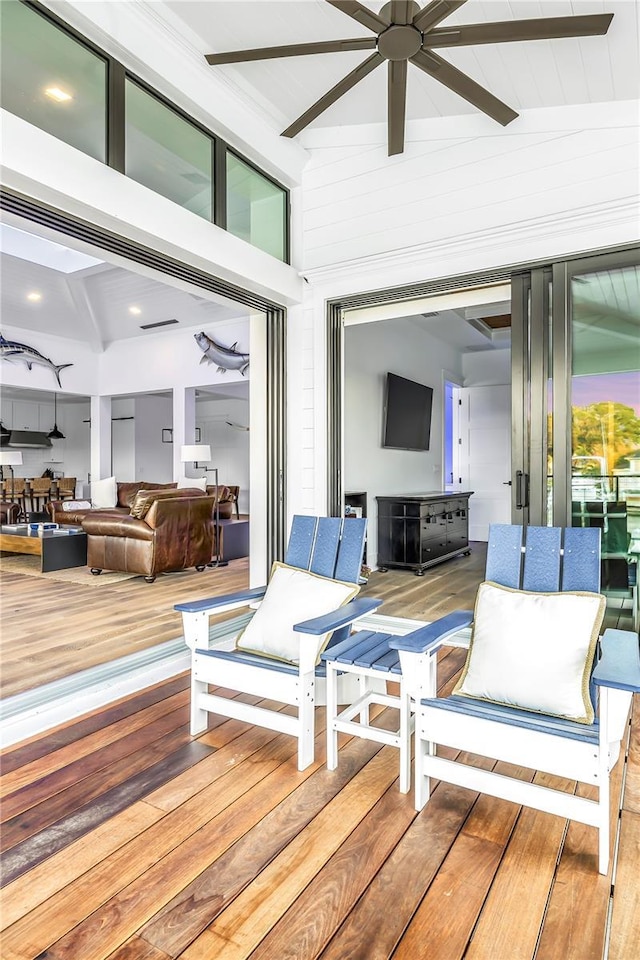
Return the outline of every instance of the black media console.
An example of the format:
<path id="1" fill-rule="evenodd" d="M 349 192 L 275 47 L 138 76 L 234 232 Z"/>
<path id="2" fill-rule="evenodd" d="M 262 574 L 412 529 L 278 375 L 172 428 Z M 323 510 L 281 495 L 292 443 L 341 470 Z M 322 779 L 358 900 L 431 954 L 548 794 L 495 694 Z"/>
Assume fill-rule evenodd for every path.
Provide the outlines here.
<path id="1" fill-rule="evenodd" d="M 379 570 L 383 572 L 388 568 L 403 568 L 412 570 L 420 577 L 427 568 L 461 554 L 469 554 L 468 525 L 468 501 L 473 492 L 444 492 L 440 491 L 416 495 L 378 496 L 378 552 L 377 563 Z"/>

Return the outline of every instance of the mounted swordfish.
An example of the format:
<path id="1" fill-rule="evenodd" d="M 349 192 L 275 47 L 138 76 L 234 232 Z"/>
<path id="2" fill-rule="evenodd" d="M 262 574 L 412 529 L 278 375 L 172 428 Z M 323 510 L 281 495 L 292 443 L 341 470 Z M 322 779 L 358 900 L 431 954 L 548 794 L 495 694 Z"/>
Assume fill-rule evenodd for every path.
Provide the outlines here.
<path id="1" fill-rule="evenodd" d="M 220 344 L 203 332 L 193 334 L 196 341 L 203 353 L 200 363 L 216 363 L 218 372 L 225 372 L 230 369 L 240 370 L 241 374 L 244 376 L 249 365 L 249 354 L 236 351 L 237 342 L 230 347 L 226 347 Z"/>
<path id="2" fill-rule="evenodd" d="M 34 364 L 43 366 L 51 370 L 56 377 L 59 386 L 61 387 L 60 375 L 60 371 L 65 368 L 72 366 L 72 363 L 68 363 L 57 365 L 47 358 L 34 348 L 23 343 L 7 340 L 0 333 L 0 357 L 9 362 L 19 361 L 24 362 L 30 371 Z"/>

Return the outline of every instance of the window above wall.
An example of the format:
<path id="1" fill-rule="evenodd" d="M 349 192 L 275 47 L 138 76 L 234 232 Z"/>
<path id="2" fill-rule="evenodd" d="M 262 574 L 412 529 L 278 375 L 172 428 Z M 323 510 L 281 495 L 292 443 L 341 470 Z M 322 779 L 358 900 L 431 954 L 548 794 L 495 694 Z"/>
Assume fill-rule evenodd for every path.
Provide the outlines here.
<path id="1" fill-rule="evenodd" d="M 0 0 L 1 48 L 0 100 L 3 108 L 27 121 L 284 262 L 289 262 L 289 191 L 246 160 L 228 150 L 227 144 L 125 69 L 123 65 L 107 55 L 38 4 L 22 0 Z"/>

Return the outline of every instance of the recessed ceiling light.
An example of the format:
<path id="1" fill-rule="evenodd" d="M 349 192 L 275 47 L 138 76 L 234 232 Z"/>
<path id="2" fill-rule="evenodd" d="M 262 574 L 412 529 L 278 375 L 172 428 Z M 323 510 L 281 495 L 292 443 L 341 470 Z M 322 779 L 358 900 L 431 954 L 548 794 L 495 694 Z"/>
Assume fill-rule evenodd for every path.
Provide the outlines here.
<path id="1" fill-rule="evenodd" d="M 54 86 L 45 89 L 45 95 L 59 103 L 67 102 L 73 99 L 70 94 L 58 87 Z"/>
<path id="2" fill-rule="evenodd" d="M 130 306 L 129 309 L 130 314 L 137 316 L 141 315 L 142 312 L 140 308 L 136 306 Z"/>
<path id="3" fill-rule="evenodd" d="M 27 300 L 31 302 L 39 302 L 42 298 L 42 294 L 36 291 L 32 291 L 27 294 Z"/>

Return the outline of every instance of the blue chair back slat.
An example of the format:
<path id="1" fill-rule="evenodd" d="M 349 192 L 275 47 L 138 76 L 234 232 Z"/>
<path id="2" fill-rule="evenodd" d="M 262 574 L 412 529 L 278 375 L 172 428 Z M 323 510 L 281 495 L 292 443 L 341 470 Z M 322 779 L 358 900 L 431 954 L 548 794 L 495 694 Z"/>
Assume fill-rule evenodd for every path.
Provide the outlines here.
<path id="1" fill-rule="evenodd" d="M 315 542 L 309 569 L 318 575 L 333 578 L 336 567 L 342 523 L 342 519 L 333 517 L 319 517 Z"/>
<path id="2" fill-rule="evenodd" d="M 524 559 L 524 570 L 522 588 L 529 591 L 540 592 L 554 592 L 560 589 L 561 538 L 562 530 L 557 527 L 541 527 L 529 526 L 526 531 L 526 539 Z"/>
<path id="3" fill-rule="evenodd" d="M 285 556 L 285 563 L 300 569 L 309 570 L 315 541 L 315 537 L 318 518 L 311 516 L 295 515 L 293 518 L 287 550 Z"/>
<path id="4" fill-rule="evenodd" d="M 353 583 L 358 583 L 362 564 L 367 522 L 366 518 L 350 518 L 344 521 L 334 575 L 335 579 Z"/>
<path id="5" fill-rule="evenodd" d="M 582 590 L 600 593 L 600 547 L 601 531 L 599 527 L 577 528 L 569 527 L 565 529 L 564 542 L 564 558 L 562 580 L 562 590 Z"/>
<path id="6" fill-rule="evenodd" d="M 517 525 L 506 525 L 492 524 L 490 527 L 485 575 L 486 579 L 505 586 L 520 589 L 521 552 L 523 528 Z"/>

